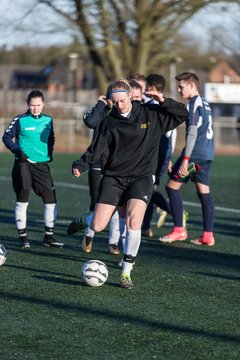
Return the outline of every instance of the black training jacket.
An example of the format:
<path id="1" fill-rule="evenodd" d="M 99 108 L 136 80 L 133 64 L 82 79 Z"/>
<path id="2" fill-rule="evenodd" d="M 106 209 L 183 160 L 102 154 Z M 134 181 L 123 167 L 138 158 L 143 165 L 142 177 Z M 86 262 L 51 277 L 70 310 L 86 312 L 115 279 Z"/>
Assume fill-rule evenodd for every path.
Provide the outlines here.
<path id="1" fill-rule="evenodd" d="M 89 165 L 97 161 L 101 156 L 105 164 L 102 170 L 104 175 L 120 177 L 136 177 L 155 174 L 158 157 L 159 142 L 162 134 L 177 127 L 187 119 L 189 115 L 185 105 L 167 97 L 161 105 L 155 104 L 142 104 L 138 102 L 133 102 L 130 118 L 122 117 L 115 108 L 110 112 L 102 122 L 96 135 L 92 143 L 80 159 L 73 162 L 72 168 L 78 168 L 81 173 L 88 169 Z"/>

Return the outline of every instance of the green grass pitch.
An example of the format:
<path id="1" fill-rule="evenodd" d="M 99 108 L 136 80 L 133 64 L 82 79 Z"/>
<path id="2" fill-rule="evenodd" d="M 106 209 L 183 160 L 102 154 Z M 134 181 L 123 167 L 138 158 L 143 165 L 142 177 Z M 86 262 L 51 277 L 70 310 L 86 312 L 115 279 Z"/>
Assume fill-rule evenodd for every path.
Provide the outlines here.
<path id="1" fill-rule="evenodd" d="M 0 360 L 24 359 L 37 360 L 45 359 L 50 360 L 133 359 L 146 360 L 150 359 L 171 360 L 227 360 L 240 359 L 240 230 L 240 208 L 239 201 L 240 157 L 217 157 L 212 168 L 212 193 L 215 204 L 215 233 L 217 244 L 213 248 L 195 246 L 186 241 L 168 245 L 159 243 L 158 237 L 168 232 L 172 225 L 171 216 L 159 231 L 153 224 L 154 238 L 143 238 L 132 276 L 135 287 L 129 291 L 119 287 L 120 270 L 118 263 L 122 257 L 107 254 L 107 231 L 95 236 L 93 253 L 87 254 L 81 251 L 81 234 L 70 237 L 65 233 L 69 222 L 88 208 L 89 200 L 87 185 L 87 173 L 78 179 L 71 176 L 71 163 L 80 156 L 76 154 L 56 154 L 51 167 L 56 186 L 58 202 L 58 220 L 55 230 L 56 239 L 65 243 L 64 249 L 50 249 L 42 246 L 43 230 L 43 205 L 40 199 L 32 192 L 28 209 L 28 233 L 32 246 L 28 252 L 19 247 L 13 212 L 15 200 L 10 178 L 13 159 L 12 154 L 0 154 L 0 227 L 0 242 L 7 248 L 7 261 L 0 269 L 0 307 L 1 321 L 0 330 L 1 338 Z M 109 277 L 106 283 L 97 289 L 82 284 L 79 273 L 83 263 L 95 258 L 105 262 L 109 271 Z M 185 208 L 189 213 L 189 238 L 193 239 L 201 233 L 202 226 L 201 211 L 193 184 L 189 184 L 181 190 Z"/>

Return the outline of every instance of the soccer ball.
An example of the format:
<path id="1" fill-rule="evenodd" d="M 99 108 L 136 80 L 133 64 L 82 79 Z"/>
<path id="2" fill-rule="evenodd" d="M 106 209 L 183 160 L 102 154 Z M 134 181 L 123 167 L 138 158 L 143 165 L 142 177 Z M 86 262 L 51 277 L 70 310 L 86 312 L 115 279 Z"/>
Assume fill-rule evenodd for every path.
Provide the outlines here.
<path id="1" fill-rule="evenodd" d="M 108 271 L 107 267 L 102 261 L 96 260 L 90 260 L 83 265 L 81 269 L 81 277 L 86 284 L 93 287 L 98 287 L 104 284 L 106 281 L 108 277 Z"/>
<path id="2" fill-rule="evenodd" d="M 7 252 L 5 248 L 1 243 L 0 245 L 0 266 L 3 265 L 6 260 L 6 259 Z"/>

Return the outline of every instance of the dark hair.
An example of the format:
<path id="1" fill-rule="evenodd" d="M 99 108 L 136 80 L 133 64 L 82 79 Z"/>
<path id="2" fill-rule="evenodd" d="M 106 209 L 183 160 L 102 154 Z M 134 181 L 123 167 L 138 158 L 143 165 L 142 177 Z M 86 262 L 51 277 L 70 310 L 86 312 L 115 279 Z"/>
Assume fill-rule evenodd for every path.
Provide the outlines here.
<path id="1" fill-rule="evenodd" d="M 111 92 L 112 88 L 111 84 L 107 87 L 106 98 L 107 99 L 111 99 Z"/>
<path id="2" fill-rule="evenodd" d="M 198 88 L 199 80 L 198 76 L 194 73 L 190 72 L 184 72 L 180 74 L 175 77 L 176 80 L 179 81 L 183 80 L 189 82 L 194 82 Z"/>
<path id="3" fill-rule="evenodd" d="M 44 97 L 43 93 L 39 90 L 33 90 L 28 94 L 27 99 L 27 104 L 29 105 L 30 102 L 32 98 L 34 98 L 38 97 L 42 98 L 43 103 L 44 101 Z"/>
<path id="4" fill-rule="evenodd" d="M 142 87 L 141 86 L 136 80 L 132 79 L 129 81 L 130 88 L 135 88 L 141 90 L 142 93 Z"/>
<path id="5" fill-rule="evenodd" d="M 155 86 L 157 90 L 157 91 L 162 92 L 164 90 L 165 86 L 165 79 L 162 75 L 158 74 L 151 74 L 147 76 L 146 79 L 147 86 Z"/>

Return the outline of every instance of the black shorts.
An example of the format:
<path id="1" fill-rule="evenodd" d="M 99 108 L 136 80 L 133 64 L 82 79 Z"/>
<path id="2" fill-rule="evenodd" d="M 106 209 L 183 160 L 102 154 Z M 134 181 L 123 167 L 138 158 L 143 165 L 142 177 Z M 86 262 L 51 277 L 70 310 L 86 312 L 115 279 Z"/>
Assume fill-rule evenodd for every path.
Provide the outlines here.
<path id="1" fill-rule="evenodd" d="M 23 202 L 27 202 L 30 194 L 30 190 L 33 189 L 35 193 L 41 197 L 45 203 L 56 203 L 56 196 L 53 181 L 50 170 L 49 166 L 45 163 L 39 164 L 40 163 L 21 162 L 15 161 L 12 172 L 12 181 L 14 190 L 17 196 L 17 200 Z"/>
<path id="2" fill-rule="evenodd" d="M 125 178 L 119 177 L 103 176 L 100 186 L 98 198 L 97 202 L 107 204 L 118 206 L 124 206 L 128 200 L 133 199 L 140 199 L 147 203 L 150 201 L 152 195 L 153 189 L 153 177 L 151 175 L 134 178 Z"/>
<path id="3" fill-rule="evenodd" d="M 99 188 L 102 176 L 101 170 L 99 169 L 100 170 L 91 169 L 90 167 L 88 174 L 88 180 L 89 186 L 90 198 L 91 200 L 89 210 L 93 212 L 96 204 L 99 192 Z"/>

